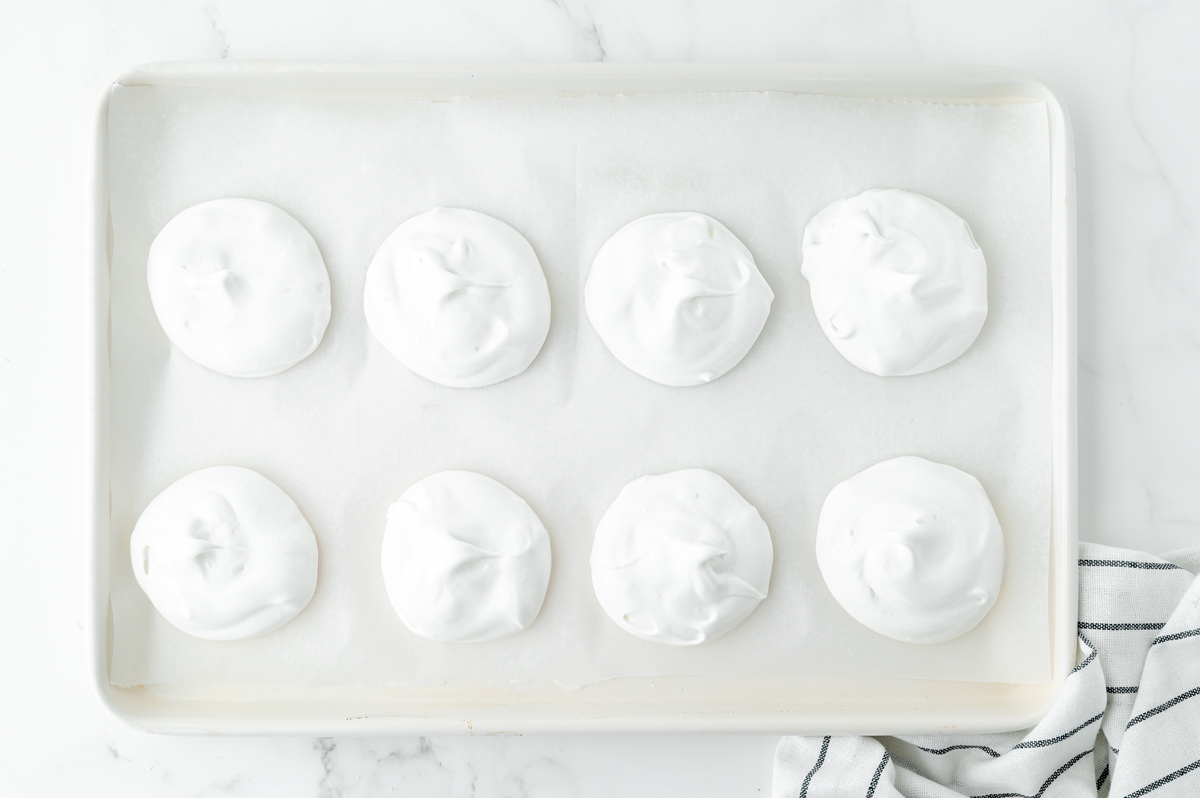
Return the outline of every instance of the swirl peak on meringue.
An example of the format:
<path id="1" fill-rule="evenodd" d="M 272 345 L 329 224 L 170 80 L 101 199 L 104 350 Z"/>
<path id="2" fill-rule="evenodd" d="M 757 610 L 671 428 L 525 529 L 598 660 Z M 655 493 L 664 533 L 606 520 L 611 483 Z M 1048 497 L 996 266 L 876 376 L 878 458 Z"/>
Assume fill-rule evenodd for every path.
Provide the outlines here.
<path id="1" fill-rule="evenodd" d="M 918 375 L 944 366 L 962 355 L 978 337 L 987 315 L 987 269 L 984 256 L 966 222 L 946 206 L 920 194 L 894 189 L 871 189 L 851 198 L 831 204 L 811 219 L 803 231 L 801 272 L 810 284 L 811 300 L 820 326 L 834 347 L 857 368 L 881 376 Z"/>
<path id="2" fill-rule="evenodd" d="M 817 563 L 827 586 L 840 605 L 859 622 L 878 633 L 903 642 L 925 644 L 949 641 L 971 630 L 986 616 L 998 597 L 1005 569 L 1005 549 L 1002 531 L 993 506 L 978 479 L 956 468 L 911 455 L 880 462 L 835 486 L 822 506 L 816 538 Z"/>
<path id="3" fill-rule="evenodd" d="M 191 206 L 172 218 L 155 237 L 148 254 L 147 279 L 153 309 L 167 337 L 188 358 L 213 371 L 236 377 L 263 377 L 280 373 L 307 357 L 320 344 L 331 317 L 330 281 L 323 258 L 313 237 L 298 221 L 278 207 L 262 201 L 226 197 Z"/>
<path id="4" fill-rule="evenodd" d="M 739 363 L 757 340 L 767 319 L 774 296 L 744 244 L 720 222 L 699 212 L 660 213 L 632 221 L 607 240 L 595 257 L 585 287 L 585 309 L 592 326 L 615 357 L 634 372 L 667 386 L 696 386 L 717 379 Z"/>
<path id="5" fill-rule="evenodd" d="M 130 554 L 136 581 L 162 616 L 184 633 L 207 640 L 223 641 L 253 638 L 278 629 L 295 617 L 308 604 L 316 588 L 318 552 L 314 532 L 292 499 L 274 483 L 253 470 L 230 466 L 218 466 L 195 471 L 165 488 L 142 512 L 131 535 Z"/>
<path id="6" fill-rule="evenodd" d="M 495 480 L 474 472 L 445 470 L 413 484 L 389 509 L 381 559 L 386 590 L 395 611 L 407 628 L 426 639 L 448 642 L 486 642 L 511 635 L 526 629 L 538 615 L 547 590 L 551 568 L 551 552 L 548 532 L 538 516 L 520 496 Z"/>
<path id="7" fill-rule="evenodd" d="M 364 291 L 364 308 L 369 328 L 377 340 L 410 370 L 433 382 L 452 387 L 484 387 L 521 374 L 537 356 L 547 336 L 551 317 L 551 302 L 545 275 L 531 245 L 518 231 L 502 221 L 476 211 L 439 207 L 410 218 L 395 229 L 381 245 L 368 269 Z"/>
<path id="8" fill-rule="evenodd" d="M 704 469 L 689 469 L 656 476 L 645 476 L 626 485 L 604 515 L 596 531 L 590 562 L 594 591 L 603 609 L 618 626 L 647 641 L 680 646 L 698 644 L 721 636 L 743 621 L 767 595 L 773 560 L 773 549 L 769 531 L 757 510 L 720 476 Z"/>

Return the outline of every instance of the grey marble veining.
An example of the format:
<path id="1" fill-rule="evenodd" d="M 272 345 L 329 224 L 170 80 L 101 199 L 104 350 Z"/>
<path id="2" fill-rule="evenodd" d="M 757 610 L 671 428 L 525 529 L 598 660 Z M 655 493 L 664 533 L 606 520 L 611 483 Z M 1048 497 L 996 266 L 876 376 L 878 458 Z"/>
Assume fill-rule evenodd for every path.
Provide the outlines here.
<path id="1" fill-rule="evenodd" d="M 554 736 L 426 739 L 172 738 L 137 733 L 104 713 L 85 679 L 80 538 L 84 512 L 76 497 L 86 469 L 77 446 L 83 423 L 79 269 L 86 256 L 87 152 L 93 105 L 108 80 L 139 61 L 211 58 L 337 58 L 427 60 L 891 60 L 996 64 L 1033 70 L 1063 94 L 1072 116 L 1078 157 L 1079 219 L 1081 537 L 1158 552 L 1200 542 L 1200 160 L 1194 153 L 1200 130 L 1200 6 L 1193 2 L 1020 0 L 986 5 L 951 2 L 597 2 L 537 0 L 385 3 L 381 0 L 235 3 L 228 0 L 98 0 L 11 4 L 1 10 L 6 113 L 0 121 L 5 259 L 0 266 L 0 518 L 7 545 L 0 571 L 3 634 L 0 751 L 7 795 L 326 796 L 752 796 L 768 794 L 774 736 Z"/>

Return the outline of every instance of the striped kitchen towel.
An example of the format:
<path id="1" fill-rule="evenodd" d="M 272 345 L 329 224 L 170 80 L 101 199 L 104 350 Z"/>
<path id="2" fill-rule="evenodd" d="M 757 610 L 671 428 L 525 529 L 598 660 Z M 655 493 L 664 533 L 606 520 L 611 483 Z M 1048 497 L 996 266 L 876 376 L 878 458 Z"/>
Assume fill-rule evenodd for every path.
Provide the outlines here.
<path id="1" fill-rule="evenodd" d="M 1160 558 L 1138 552 L 1081 542 L 1079 552 L 1079 637 L 1077 663 L 1049 714 L 1033 729 L 1003 734 L 905 737 L 783 737 L 776 748 L 773 788 L 775 798 L 1039 798 L 1073 797 L 1156 798 L 1200 797 L 1200 578 L 1200 546 Z"/>

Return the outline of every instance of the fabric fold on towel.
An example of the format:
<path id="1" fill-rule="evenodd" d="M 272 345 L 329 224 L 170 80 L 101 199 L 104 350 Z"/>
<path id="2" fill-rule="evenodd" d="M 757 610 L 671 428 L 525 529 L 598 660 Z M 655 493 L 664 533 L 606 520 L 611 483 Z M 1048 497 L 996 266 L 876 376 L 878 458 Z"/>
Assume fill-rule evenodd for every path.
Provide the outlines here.
<path id="1" fill-rule="evenodd" d="M 1048 715 L 1033 729 L 1000 734 L 897 737 L 782 737 L 776 749 L 772 794 L 777 798 L 1049 798 L 1068 796 L 1127 798 L 1200 796 L 1200 578 L 1200 546 L 1160 558 L 1145 553 L 1081 542 L 1079 549 L 1079 637 L 1076 664 Z"/>

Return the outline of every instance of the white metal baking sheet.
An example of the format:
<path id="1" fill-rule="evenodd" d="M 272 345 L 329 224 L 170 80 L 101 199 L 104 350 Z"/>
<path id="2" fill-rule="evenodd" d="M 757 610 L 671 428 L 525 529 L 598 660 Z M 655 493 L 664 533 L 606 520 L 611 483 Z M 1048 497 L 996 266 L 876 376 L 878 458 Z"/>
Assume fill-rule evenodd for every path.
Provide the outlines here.
<path id="1" fill-rule="evenodd" d="M 681 729 L 719 721 L 696 684 L 803 684 L 802 692 L 848 678 L 856 689 L 895 675 L 878 709 L 929 678 L 983 680 L 979 689 L 955 685 L 976 717 L 991 692 L 1052 687 L 1051 506 L 1055 371 L 1063 371 L 1051 319 L 1054 248 L 1054 113 L 1045 96 L 997 97 L 981 107 L 914 104 L 792 94 L 689 94 L 715 81 L 702 67 L 651 92 L 615 73 L 606 92 L 588 67 L 548 68 L 475 92 L 469 70 L 448 68 L 435 78 L 398 67 L 342 71 L 325 90 L 300 67 L 233 71 L 183 66 L 117 86 L 107 116 L 110 140 L 108 195 L 114 210 L 111 532 L 106 536 L 115 620 L 107 694 L 137 688 L 195 709 L 221 691 L 246 697 L 284 690 L 292 697 L 357 696 L 406 728 L 403 706 L 447 695 L 541 695 L 566 727 L 604 727 L 569 710 L 649 677 L 681 680 L 667 704 Z M 821 499 L 833 483 L 884 457 L 916 451 L 980 475 L 996 503 L 1010 543 L 1006 593 L 980 630 L 939 652 L 877 639 L 836 609 L 811 562 L 811 536 Z M 965 215 L 990 258 L 992 311 L 983 336 L 966 357 L 926 379 L 883 380 L 855 371 L 826 344 L 811 316 L 794 246 L 800 227 L 821 205 L 873 185 L 891 184 L 933 195 Z M 556 319 L 545 349 L 528 373 L 491 389 L 457 392 L 416 379 L 373 343 L 361 322 L 361 274 L 375 247 L 396 223 L 437 203 L 488 211 L 520 228 L 539 251 L 551 285 Z M 162 222 L 194 201 L 237 194 L 275 201 L 301 219 L 321 243 L 333 279 L 334 321 L 319 352 L 272 384 L 213 376 L 172 351 L 152 318 L 144 287 L 144 251 Z M 236 646 L 195 642 L 164 624 L 132 584 L 123 550 L 133 518 L 157 491 L 181 474 L 217 462 L 256 466 L 295 496 L 317 530 L 322 552 L 321 584 L 311 607 L 281 632 Z M 728 476 L 758 507 L 772 528 L 777 554 L 771 596 L 741 628 L 709 646 L 676 651 L 633 640 L 604 619 L 591 596 L 585 559 L 595 521 L 623 483 L 639 475 L 702 464 Z M 771 321 L 749 358 L 723 379 L 695 391 L 662 388 L 627 372 L 608 355 L 582 316 L 578 295 L 591 255 L 610 232 L 640 214 L 683 207 L 708 211 L 744 237 L 777 295 Z M 523 634 L 482 648 L 433 645 L 404 631 L 382 596 L 377 557 L 385 507 L 414 479 L 451 466 L 477 468 L 513 486 L 537 508 L 555 537 L 555 575 L 542 617 Z M 754 689 L 733 690 L 746 699 L 733 726 L 763 716 L 812 719 L 813 701 L 755 703 Z M 476 699 L 450 701 L 451 718 L 425 717 L 423 729 L 459 728 Z M 514 706 L 512 726 L 528 728 L 540 718 Z M 637 729 L 637 701 L 615 714 Z M 911 712 L 908 723 L 926 723 L 936 708 Z M 565 81 L 556 93 L 534 84 L 548 77 Z"/>

